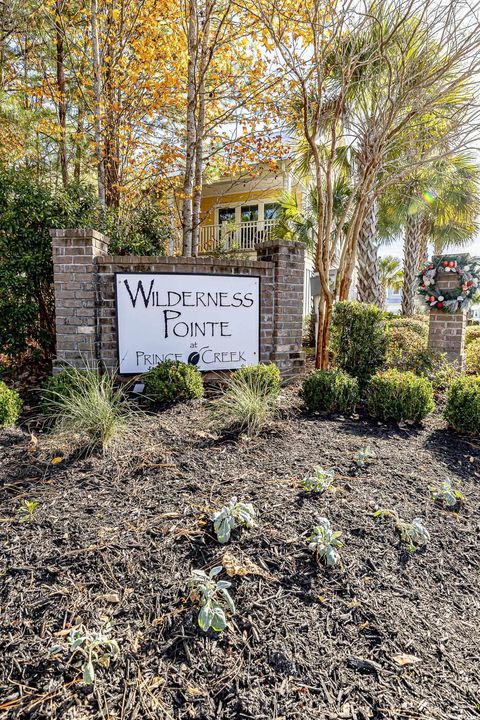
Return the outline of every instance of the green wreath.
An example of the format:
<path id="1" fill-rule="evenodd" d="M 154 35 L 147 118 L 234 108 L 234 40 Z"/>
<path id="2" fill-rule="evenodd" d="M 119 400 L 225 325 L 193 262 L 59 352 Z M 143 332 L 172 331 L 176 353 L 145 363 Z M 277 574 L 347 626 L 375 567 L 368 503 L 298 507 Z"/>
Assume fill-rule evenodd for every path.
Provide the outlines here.
<path id="1" fill-rule="evenodd" d="M 480 261 L 474 259 L 467 255 L 447 255 L 436 258 L 423 269 L 418 275 L 419 283 L 418 291 L 423 297 L 426 304 L 431 308 L 435 307 L 444 311 L 452 313 L 468 308 L 480 285 Z M 458 284 L 453 290 L 439 290 L 437 284 L 437 276 L 438 272 L 453 274 L 454 272 L 458 277 Z"/>

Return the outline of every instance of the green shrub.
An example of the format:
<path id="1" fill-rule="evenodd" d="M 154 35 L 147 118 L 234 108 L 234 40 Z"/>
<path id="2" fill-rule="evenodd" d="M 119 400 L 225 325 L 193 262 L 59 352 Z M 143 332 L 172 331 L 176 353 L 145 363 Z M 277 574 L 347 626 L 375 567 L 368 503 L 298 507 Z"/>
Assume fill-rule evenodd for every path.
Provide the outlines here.
<path id="1" fill-rule="evenodd" d="M 420 421 L 434 409 L 433 392 L 432 385 L 429 380 L 417 376 L 411 372 L 403 372 L 393 369 L 372 376 L 367 398 L 367 409 L 371 415 L 383 421 Z"/>
<path id="2" fill-rule="evenodd" d="M 80 370 L 72 367 L 68 367 L 60 372 L 48 378 L 43 385 L 42 392 L 42 413 L 48 417 L 55 415 L 59 399 L 69 397 L 78 385 L 78 376 L 90 373 L 98 374 L 96 370 L 90 369 Z"/>
<path id="3" fill-rule="evenodd" d="M 223 394 L 211 404 L 211 412 L 214 422 L 222 429 L 244 432 L 250 436 L 257 435 L 263 428 L 275 415 L 278 405 L 278 390 L 266 387 L 262 377 L 246 377 L 234 372 L 227 381 Z"/>
<path id="4" fill-rule="evenodd" d="M 145 386 L 145 396 L 154 403 L 167 404 L 202 397 L 204 390 L 202 375 L 196 367 L 179 361 L 165 360 L 142 376 Z"/>
<path id="5" fill-rule="evenodd" d="M 457 430 L 461 432 L 473 433 L 480 436 L 480 376 L 459 376 L 451 385 L 447 397 L 447 401 L 444 415 L 447 421 Z"/>
<path id="6" fill-rule="evenodd" d="M 422 366 L 425 360 L 424 354 L 427 349 L 427 341 L 420 334 L 408 327 L 402 326 L 391 326 L 386 330 L 387 344 L 387 351 L 385 364 L 388 369 L 392 368 L 400 370 L 413 371 L 423 375 L 423 370 Z"/>
<path id="7" fill-rule="evenodd" d="M 91 451 L 99 447 L 104 450 L 115 440 L 126 436 L 131 430 L 131 424 L 136 416 L 131 405 L 124 395 L 122 388 L 115 388 L 115 377 L 108 374 L 101 375 L 94 371 L 84 371 L 70 368 L 69 390 L 66 395 L 59 394 L 56 399 L 50 399 L 51 412 L 56 417 L 52 433 L 56 437 L 79 440 L 86 450 Z"/>
<path id="8" fill-rule="evenodd" d="M 418 318 L 410 317 L 397 317 L 388 322 L 388 328 L 405 328 L 418 334 L 422 339 L 423 337 L 426 341 L 428 337 L 428 319 L 426 315 L 424 320 L 419 318 L 423 318 L 423 316 L 418 316 Z"/>
<path id="9" fill-rule="evenodd" d="M 468 374 L 472 374 L 476 375 L 480 374 L 480 338 L 473 340 L 469 342 L 465 349 L 466 367 L 466 371 Z"/>
<path id="10" fill-rule="evenodd" d="M 332 319 L 331 350 L 334 356 L 335 364 L 351 376 L 358 379 L 360 388 L 363 389 L 373 374 L 384 364 L 387 346 L 386 334 L 384 330 L 383 313 L 377 306 L 350 301 L 336 303 Z"/>
<path id="11" fill-rule="evenodd" d="M 465 345 L 466 347 L 471 343 L 476 340 L 480 340 L 480 325 L 470 325 L 466 327 L 465 340 Z"/>
<path id="12" fill-rule="evenodd" d="M 18 393 L 16 390 L 8 388 L 6 384 L 2 381 L 0 381 L 0 428 L 8 427 L 14 424 L 17 420 L 21 411 L 22 406 L 22 402 Z"/>
<path id="13" fill-rule="evenodd" d="M 313 412 L 317 411 L 338 412 L 351 412 L 359 398 L 359 387 L 357 379 L 340 370 L 327 371 L 323 370 L 317 370 L 310 374 L 304 381 L 302 386 L 301 395 L 308 409 Z"/>
<path id="14" fill-rule="evenodd" d="M 272 392 L 278 395 L 281 389 L 282 380 L 279 368 L 273 363 L 261 364 L 243 367 L 239 369 L 234 373 L 236 377 L 244 379 L 252 384 L 258 384 L 259 387 L 264 387 L 266 393 Z"/>

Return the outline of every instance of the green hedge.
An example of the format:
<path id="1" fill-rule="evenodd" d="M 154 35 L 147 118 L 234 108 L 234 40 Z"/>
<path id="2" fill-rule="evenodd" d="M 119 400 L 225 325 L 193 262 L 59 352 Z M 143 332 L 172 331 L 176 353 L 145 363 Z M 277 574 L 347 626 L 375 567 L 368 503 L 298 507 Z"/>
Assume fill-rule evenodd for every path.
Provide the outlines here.
<path id="1" fill-rule="evenodd" d="M 388 328 L 405 328 L 415 333 L 427 341 L 429 331 L 428 327 L 428 316 L 422 316 L 418 319 L 414 317 L 406 317 L 398 316 L 388 322 Z"/>
<path id="2" fill-rule="evenodd" d="M 433 390 L 431 382 L 425 378 L 418 377 L 413 372 L 403 372 L 393 369 L 381 372 L 372 377 L 369 387 L 367 399 L 367 409 L 372 416 L 384 421 L 420 421 L 434 409 Z"/>
<path id="3" fill-rule="evenodd" d="M 477 340 L 480 340 L 480 325 L 474 326 L 476 325 L 467 326 L 465 336 L 465 346 L 468 347 L 468 345 Z"/>
<path id="4" fill-rule="evenodd" d="M 360 388 L 363 389 L 373 374 L 384 365 L 387 347 L 387 341 L 384 326 L 384 314 L 377 306 L 351 301 L 336 303 L 333 315 L 330 348 L 334 356 L 335 365 L 350 375 L 358 379 Z"/>
<path id="5" fill-rule="evenodd" d="M 249 384 L 258 388 L 264 388 L 266 393 L 271 393 L 278 394 L 281 388 L 282 380 L 279 368 L 273 363 L 261 364 L 243 367 L 234 372 L 235 377 L 244 379 Z"/>
<path id="6" fill-rule="evenodd" d="M 452 382 L 447 397 L 447 401 L 444 415 L 447 420 L 457 431 L 471 433 L 480 436 L 480 376 L 461 376 Z"/>
<path id="7" fill-rule="evenodd" d="M 11 389 L 2 381 L 0 381 L 0 428 L 8 427 L 15 424 L 20 414 L 23 404 L 17 391 Z"/>
<path id="8" fill-rule="evenodd" d="M 194 366 L 178 361 L 165 360 L 150 370 L 142 376 L 145 386 L 145 396 L 154 403 L 167 404 L 202 397 L 204 390 L 203 379 L 199 370 Z"/>
<path id="9" fill-rule="evenodd" d="M 467 344 L 465 349 L 466 367 L 466 371 L 468 374 L 472 374 L 476 375 L 480 374 L 480 338 L 471 341 Z"/>
<path id="10" fill-rule="evenodd" d="M 357 379 L 350 376 L 342 370 L 318 370 L 313 372 L 304 380 L 301 391 L 301 395 L 308 409 L 313 412 L 319 411 L 336 412 L 349 412 L 353 410 L 359 398 L 359 385 Z"/>

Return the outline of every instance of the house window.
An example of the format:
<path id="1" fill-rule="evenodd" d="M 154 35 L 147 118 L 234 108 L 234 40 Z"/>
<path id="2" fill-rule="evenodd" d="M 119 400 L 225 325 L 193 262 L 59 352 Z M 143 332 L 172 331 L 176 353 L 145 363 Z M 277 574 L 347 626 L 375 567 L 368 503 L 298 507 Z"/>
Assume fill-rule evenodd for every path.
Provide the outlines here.
<path id="1" fill-rule="evenodd" d="M 258 205 L 247 205 L 241 207 L 241 222 L 258 221 Z"/>
<path id="2" fill-rule="evenodd" d="M 235 222 L 235 207 L 228 207 L 226 208 L 222 208 L 218 209 L 218 224 L 221 225 L 225 223 Z"/>
<path id="3" fill-rule="evenodd" d="M 264 220 L 272 220 L 277 218 L 280 212 L 280 205 L 277 203 L 266 203 L 264 206 Z"/>

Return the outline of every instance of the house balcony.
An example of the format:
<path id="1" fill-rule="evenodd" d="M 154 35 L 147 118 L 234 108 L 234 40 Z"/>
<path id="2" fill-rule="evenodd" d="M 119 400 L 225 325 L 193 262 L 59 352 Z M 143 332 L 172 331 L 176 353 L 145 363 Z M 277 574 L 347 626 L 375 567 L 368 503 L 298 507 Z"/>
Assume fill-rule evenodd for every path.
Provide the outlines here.
<path id="1" fill-rule="evenodd" d="M 242 253 L 253 252 L 258 244 L 270 239 L 275 220 L 271 219 L 252 221 L 237 223 L 224 223 L 220 225 L 201 225 L 199 229 L 199 255 L 230 253 L 238 252 Z M 181 252 L 181 238 L 176 241 L 176 250 Z"/>

